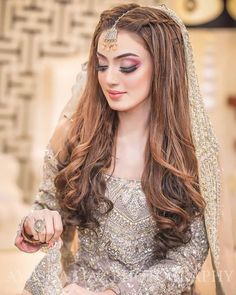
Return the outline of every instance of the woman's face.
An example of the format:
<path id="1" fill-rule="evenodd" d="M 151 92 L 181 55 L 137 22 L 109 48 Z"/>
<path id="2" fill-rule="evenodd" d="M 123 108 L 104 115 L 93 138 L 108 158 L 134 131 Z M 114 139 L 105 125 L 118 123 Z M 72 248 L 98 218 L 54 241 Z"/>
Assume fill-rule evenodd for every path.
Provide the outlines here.
<path id="1" fill-rule="evenodd" d="M 117 49 L 109 51 L 103 48 L 103 40 L 106 32 L 103 32 L 100 37 L 98 43 L 98 48 L 97 52 L 98 64 L 97 68 L 98 72 L 98 79 L 101 87 L 110 107 L 114 110 L 119 111 L 128 111 L 144 103 L 149 97 L 150 86 L 152 81 L 153 65 L 151 56 L 144 46 L 143 40 L 135 33 L 124 31 L 119 31 L 117 39 Z"/>

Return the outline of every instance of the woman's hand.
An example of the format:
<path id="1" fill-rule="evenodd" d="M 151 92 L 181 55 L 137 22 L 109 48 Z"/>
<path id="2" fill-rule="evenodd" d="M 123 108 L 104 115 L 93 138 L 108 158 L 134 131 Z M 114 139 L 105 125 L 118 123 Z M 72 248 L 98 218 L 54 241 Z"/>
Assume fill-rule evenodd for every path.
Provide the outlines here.
<path id="1" fill-rule="evenodd" d="M 41 210 L 36 210 L 32 212 L 26 217 L 23 225 L 25 233 L 30 236 L 35 240 L 37 240 L 42 243 L 48 243 L 52 244 L 53 243 L 59 239 L 62 233 L 63 229 L 62 220 L 60 215 L 58 211 L 54 211 L 47 209 L 43 209 Z M 35 221 L 37 220 L 40 219 L 44 220 L 45 224 L 45 226 L 42 232 L 38 233 L 34 228 Z"/>
<path id="2" fill-rule="evenodd" d="M 81 287 L 78 285 L 74 283 L 69 285 L 68 285 L 64 288 L 63 289 L 63 295 L 115 295 L 117 294 L 110 290 L 108 290 L 101 292 L 93 292 Z"/>

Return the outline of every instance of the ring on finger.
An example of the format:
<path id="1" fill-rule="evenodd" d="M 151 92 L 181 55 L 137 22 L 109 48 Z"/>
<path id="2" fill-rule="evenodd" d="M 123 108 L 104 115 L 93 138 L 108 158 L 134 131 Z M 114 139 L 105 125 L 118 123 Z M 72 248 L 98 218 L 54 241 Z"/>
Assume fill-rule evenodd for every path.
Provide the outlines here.
<path id="1" fill-rule="evenodd" d="M 37 219 L 36 221 L 35 219 L 34 226 L 33 224 L 34 230 L 38 233 L 42 233 L 46 226 L 45 221 L 44 219 Z"/>

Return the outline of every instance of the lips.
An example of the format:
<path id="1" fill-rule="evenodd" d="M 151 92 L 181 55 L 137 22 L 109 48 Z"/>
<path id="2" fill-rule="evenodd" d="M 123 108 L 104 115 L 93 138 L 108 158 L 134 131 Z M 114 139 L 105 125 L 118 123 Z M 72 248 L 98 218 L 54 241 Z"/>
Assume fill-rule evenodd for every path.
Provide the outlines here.
<path id="1" fill-rule="evenodd" d="M 126 92 L 124 92 L 113 90 L 108 90 L 108 93 L 111 94 L 115 95 L 118 94 L 122 94 Z"/>
<path id="2" fill-rule="evenodd" d="M 115 90 L 108 90 L 108 94 L 111 99 L 115 100 L 120 99 L 123 95 L 124 94 L 127 92 L 123 92 Z"/>

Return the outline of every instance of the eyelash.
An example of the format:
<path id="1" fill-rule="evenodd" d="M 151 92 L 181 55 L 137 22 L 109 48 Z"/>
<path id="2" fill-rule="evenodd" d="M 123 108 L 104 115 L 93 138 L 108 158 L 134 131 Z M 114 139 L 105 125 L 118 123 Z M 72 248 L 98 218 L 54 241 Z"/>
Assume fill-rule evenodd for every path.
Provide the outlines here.
<path id="1" fill-rule="evenodd" d="M 124 73 L 130 73 L 136 70 L 137 69 L 137 65 L 132 65 L 134 66 L 126 67 L 120 67 L 120 71 Z M 97 71 L 102 71 L 102 72 L 106 70 L 108 67 L 109 66 L 105 66 L 97 65 L 96 68 Z"/>

